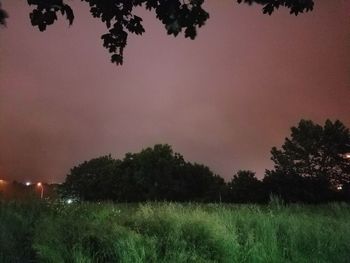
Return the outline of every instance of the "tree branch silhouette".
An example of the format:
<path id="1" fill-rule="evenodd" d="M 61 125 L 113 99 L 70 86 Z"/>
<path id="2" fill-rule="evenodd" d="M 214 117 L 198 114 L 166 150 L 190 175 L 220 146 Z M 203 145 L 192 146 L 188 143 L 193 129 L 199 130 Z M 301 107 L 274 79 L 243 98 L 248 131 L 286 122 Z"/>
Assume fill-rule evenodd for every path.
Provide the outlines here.
<path id="1" fill-rule="evenodd" d="M 124 48 L 126 47 L 129 33 L 140 35 L 145 32 L 142 22 L 142 18 L 134 14 L 134 8 L 142 6 L 149 10 L 155 12 L 156 18 L 162 22 L 168 34 L 176 37 L 179 33 L 184 32 L 186 38 L 194 39 L 196 37 L 198 28 L 204 25 L 209 17 L 208 12 L 203 9 L 204 0 L 189 0 L 185 1 L 181 0 L 80 0 L 90 5 L 90 12 L 93 17 L 98 18 L 106 25 L 108 32 L 100 37 L 103 41 L 103 45 L 111 55 L 111 62 L 119 65 L 123 64 L 123 58 Z M 62 0 L 27 0 L 28 5 L 33 6 L 33 10 L 30 14 L 31 23 L 41 31 L 45 31 L 49 25 L 52 25 L 58 18 L 59 13 L 67 19 L 71 26 L 74 20 L 74 13 L 71 7 Z M 245 3 L 251 5 L 255 3 L 263 6 L 263 13 L 271 15 L 274 11 L 280 7 L 285 7 L 289 9 L 291 14 L 297 15 L 300 13 L 311 11 L 314 4 L 314 0 L 235 0 L 239 3 Z M 8 16 L 6 12 L 1 7 L 0 2 L 0 25 L 4 25 Z"/>

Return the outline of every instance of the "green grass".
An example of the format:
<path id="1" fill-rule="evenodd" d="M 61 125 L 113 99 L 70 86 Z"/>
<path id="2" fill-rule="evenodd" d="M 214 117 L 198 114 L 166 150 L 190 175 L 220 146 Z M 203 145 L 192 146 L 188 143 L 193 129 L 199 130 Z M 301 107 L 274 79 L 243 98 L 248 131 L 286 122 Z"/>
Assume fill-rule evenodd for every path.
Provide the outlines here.
<path id="1" fill-rule="evenodd" d="M 316 206 L 291 205 L 285 206 L 277 201 L 267 206 L 242 205 L 194 204 L 152 203 L 142 204 L 80 204 L 66 205 L 29 202 L 25 203 L 1 203 L 0 208 L 0 263 L 31 262 L 66 263 L 159 262 L 263 262 L 269 263 L 279 262 L 350 262 L 350 206 L 346 204 L 332 204 Z"/>

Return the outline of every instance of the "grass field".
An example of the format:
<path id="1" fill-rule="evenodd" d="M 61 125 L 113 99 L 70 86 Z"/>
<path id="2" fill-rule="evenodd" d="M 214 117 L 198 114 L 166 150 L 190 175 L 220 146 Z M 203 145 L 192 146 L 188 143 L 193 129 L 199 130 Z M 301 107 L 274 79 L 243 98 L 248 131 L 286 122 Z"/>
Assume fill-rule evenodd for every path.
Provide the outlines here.
<path id="1" fill-rule="evenodd" d="M 350 206 L 345 204 L 332 204 L 316 206 L 290 205 L 285 207 L 276 200 L 268 206 L 242 205 L 153 203 L 145 204 L 75 204 L 69 205 L 32 202 L 23 203 L 0 203 L 0 263 L 20 262 L 84 263 L 97 262 L 101 263 L 124 262 L 254 262 L 278 263 L 283 262 L 350 262 Z"/>

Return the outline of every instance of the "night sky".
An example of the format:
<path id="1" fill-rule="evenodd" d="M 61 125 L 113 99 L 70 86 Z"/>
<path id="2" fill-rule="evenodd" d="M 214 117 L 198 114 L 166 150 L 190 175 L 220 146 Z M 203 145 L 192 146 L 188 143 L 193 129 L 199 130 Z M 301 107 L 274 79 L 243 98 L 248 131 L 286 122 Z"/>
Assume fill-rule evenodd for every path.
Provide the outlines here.
<path id="1" fill-rule="evenodd" d="M 302 117 L 323 124 L 327 118 L 340 120 L 350 128 L 350 11 L 349 0 L 317 0 L 314 11 L 297 17 L 289 15 L 288 10 L 280 10 L 271 16 L 263 15 L 260 6 L 235 5 L 232 0 L 207 0 L 206 9 L 210 14 L 210 18 L 194 41 L 185 38 L 168 36 L 162 25 L 152 13 L 141 9 L 137 12 L 144 18 L 146 33 L 142 36 L 131 36 L 125 51 L 125 64 L 118 67 L 109 62 L 110 56 L 102 46 L 100 36 L 106 32 L 104 25 L 97 19 L 91 18 L 87 5 L 79 1 L 68 1 L 74 9 L 76 18 L 71 28 L 66 20 L 62 19 L 42 33 L 30 25 L 29 16 L 30 9 L 24 0 L 3 0 L 3 6 L 10 16 L 7 27 L 0 30 L 0 177 L 8 180 L 62 182 L 72 166 L 91 158 L 110 153 L 117 158 L 122 158 L 126 152 L 135 152 L 158 143 L 168 143 L 187 160 L 206 164 L 215 172 L 228 179 L 239 169 L 252 169 L 260 179 L 266 168 L 271 168 L 270 151 L 272 146 L 280 146 L 289 134 L 291 126 L 296 125 Z"/>

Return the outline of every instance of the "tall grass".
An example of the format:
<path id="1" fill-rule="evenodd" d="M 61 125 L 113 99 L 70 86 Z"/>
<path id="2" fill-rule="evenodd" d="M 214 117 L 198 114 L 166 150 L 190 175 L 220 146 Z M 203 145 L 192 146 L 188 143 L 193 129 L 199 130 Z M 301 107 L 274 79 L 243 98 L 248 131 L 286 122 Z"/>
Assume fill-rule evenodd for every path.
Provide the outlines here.
<path id="1" fill-rule="evenodd" d="M 30 261 L 35 258 L 35 252 L 32 246 L 38 220 L 41 216 L 47 212 L 49 208 L 43 203 L 33 200 L 18 202 L 17 201 L 11 202 L 0 202 L 0 263 L 25 263 Z"/>
<path id="2" fill-rule="evenodd" d="M 100 204 L 76 204 L 72 205 L 52 204 L 2 204 L 0 208 L 0 263 L 22 262 L 39 262 L 66 263 L 159 262 L 272 262 L 350 262 L 350 206 L 346 204 L 332 204 L 319 206 L 285 205 L 275 200 L 267 206 L 243 205 L 221 205 L 154 203 L 128 205 Z"/>

